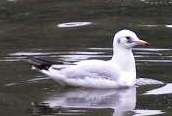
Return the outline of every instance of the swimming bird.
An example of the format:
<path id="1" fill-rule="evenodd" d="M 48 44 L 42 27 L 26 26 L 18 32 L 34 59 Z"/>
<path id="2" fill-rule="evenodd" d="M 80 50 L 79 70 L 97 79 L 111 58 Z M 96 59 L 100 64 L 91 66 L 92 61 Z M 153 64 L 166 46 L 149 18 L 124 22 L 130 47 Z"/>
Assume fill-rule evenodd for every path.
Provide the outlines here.
<path id="1" fill-rule="evenodd" d="M 55 62 L 49 61 L 36 57 L 28 57 L 26 61 L 33 65 L 37 70 L 46 75 L 57 82 L 62 85 L 74 86 L 74 87 L 95 88 L 114 88 L 127 87 L 134 86 L 136 81 L 136 69 L 134 56 L 132 52 L 132 48 L 137 45 L 148 45 L 148 42 L 142 40 L 138 38 L 138 37 L 133 31 L 127 30 L 121 30 L 115 34 L 113 42 L 113 54 L 111 59 L 107 61 L 101 60 L 86 60 L 78 62 L 74 65 L 69 66 L 67 67 L 59 68 L 59 64 Z"/>

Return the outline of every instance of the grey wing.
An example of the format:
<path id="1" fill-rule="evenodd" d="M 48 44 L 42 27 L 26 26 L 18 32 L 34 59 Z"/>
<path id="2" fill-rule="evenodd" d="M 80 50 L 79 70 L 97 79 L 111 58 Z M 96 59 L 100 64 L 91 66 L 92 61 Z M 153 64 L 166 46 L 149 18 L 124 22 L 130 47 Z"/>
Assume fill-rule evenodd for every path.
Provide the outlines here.
<path id="1" fill-rule="evenodd" d="M 113 66 L 115 65 L 108 64 L 111 62 L 103 61 L 95 60 L 91 60 L 89 61 L 84 61 L 80 62 L 76 65 L 72 65 L 68 67 L 64 67 L 61 69 L 60 70 L 61 73 L 67 78 L 71 78 L 75 79 L 79 78 L 81 79 L 82 77 L 82 79 L 90 77 L 88 78 L 99 78 L 104 79 L 115 80 L 119 77 L 120 73 L 120 72 L 117 67 Z M 60 69 L 56 67 L 56 68 L 54 69 L 59 71 L 59 70 Z"/>
<path id="2" fill-rule="evenodd" d="M 80 70 L 66 71 L 65 74 L 67 78 L 79 79 L 90 78 L 94 78 L 99 79 L 97 78 L 101 79 L 116 80 L 117 80 L 118 76 L 119 78 L 119 73 L 110 71 L 102 71 L 104 70 L 100 71 L 92 70 L 88 70 L 78 69 Z"/>

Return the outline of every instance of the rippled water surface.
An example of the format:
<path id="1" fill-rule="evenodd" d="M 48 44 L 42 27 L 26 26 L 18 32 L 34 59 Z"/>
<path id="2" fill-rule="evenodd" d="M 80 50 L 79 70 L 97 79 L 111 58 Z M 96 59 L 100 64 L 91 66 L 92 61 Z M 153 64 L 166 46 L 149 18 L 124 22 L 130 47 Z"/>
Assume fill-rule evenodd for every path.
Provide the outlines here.
<path id="1" fill-rule="evenodd" d="M 0 63 L 0 115 L 5 116 L 59 116 L 63 115 L 82 116 L 147 116 L 172 116 L 172 70 L 172 18 L 172 0 L 166 0 L 87 0 L 83 1 L 79 0 L 1 0 L 0 3 Z M 112 52 L 112 44 L 114 33 L 122 29 L 129 29 L 135 31 L 137 35 L 150 43 L 150 47 L 144 48 L 134 48 L 133 52 L 136 60 L 137 70 L 137 83 L 136 87 L 126 89 L 112 90 L 99 90 L 63 87 L 59 85 L 52 80 L 41 74 L 32 70 L 28 64 L 19 60 L 26 55 L 39 57 L 51 60 L 62 62 L 66 65 L 71 65 L 78 61 L 89 59 L 98 59 L 107 60 L 111 58 Z"/>

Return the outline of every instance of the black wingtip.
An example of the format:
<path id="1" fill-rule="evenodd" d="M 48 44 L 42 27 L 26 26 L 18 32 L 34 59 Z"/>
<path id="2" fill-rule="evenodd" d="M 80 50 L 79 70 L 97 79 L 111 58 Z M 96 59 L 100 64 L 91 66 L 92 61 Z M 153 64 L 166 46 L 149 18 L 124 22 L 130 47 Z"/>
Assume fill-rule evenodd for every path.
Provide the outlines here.
<path id="1" fill-rule="evenodd" d="M 34 65 L 35 68 L 41 70 L 47 70 L 52 66 L 48 64 L 41 64 L 39 65 Z"/>
<path id="2" fill-rule="evenodd" d="M 57 64 L 55 62 L 49 61 L 41 58 L 29 56 L 26 57 L 21 59 L 22 61 L 27 62 L 34 66 L 36 69 L 41 70 L 48 70 L 53 64 Z"/>

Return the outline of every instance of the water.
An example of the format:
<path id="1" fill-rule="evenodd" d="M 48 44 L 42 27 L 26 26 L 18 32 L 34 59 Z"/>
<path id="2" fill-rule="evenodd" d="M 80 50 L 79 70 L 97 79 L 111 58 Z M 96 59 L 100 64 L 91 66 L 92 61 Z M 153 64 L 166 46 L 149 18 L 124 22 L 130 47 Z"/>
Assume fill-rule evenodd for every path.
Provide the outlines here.
<path id="1" fill-rule="evenodd" d="M 144 116 L 153 115 L 157 116 L 162 115 L 171 116 L 172 110 L 171 80 L 172 54 L 172 49 L 171 45 L 172 31 L 171 24 L 172 26 L 172 13 L 171 0 L 133 0 L 129 1 L 123 0 L 98 0 L 91 0 L 87 1 L 73 0 L 64 1 L 60 0 L 0 0 L 0 53 L 0 74 L 0 115 L 9 116 L 52 115 L 80 115 L 84 116 L 89 115 L 93 116 L 97 115 L 110 116 Z M 34 55 L 48 59 L 63 62 L 67 65 L 70 65 L 77 61 L 94 58 L 106 60 L 110 59 L 112 52 L 112 40 L 114 33 L 121 29 L 130 29 L 136 32 L 140 38 L 143 38 L 151 44 L 149 48 L 135 48 L 133 51 L 135 55 L 137 70 L 137 86 L 129 89 L 113 90 L 94 90 L 74 88 L 67 88 L 59 85 L 45 76 L 35 71 L 31 70 L 30 66 L 26 63 L 19 61 L 20 55 Z"/>

